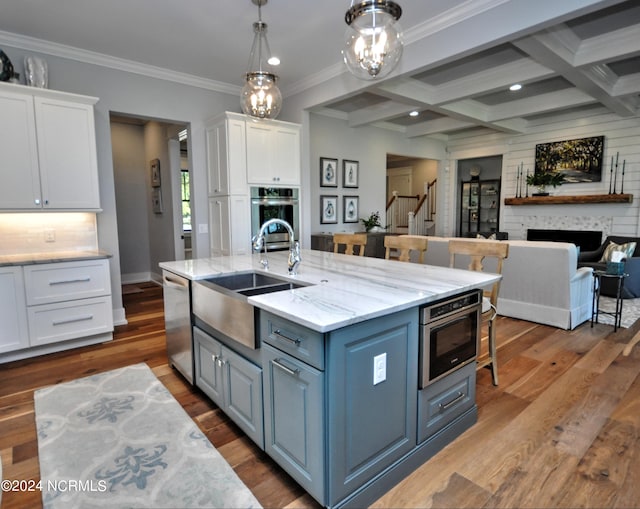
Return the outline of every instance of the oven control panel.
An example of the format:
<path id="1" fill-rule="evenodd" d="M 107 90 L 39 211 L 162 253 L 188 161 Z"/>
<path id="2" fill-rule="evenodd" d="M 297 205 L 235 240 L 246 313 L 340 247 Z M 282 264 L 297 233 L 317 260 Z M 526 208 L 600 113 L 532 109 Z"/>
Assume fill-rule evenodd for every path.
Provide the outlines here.
<path id="1" fill-rule="evenodd" d="M 424 324 L 434 320 L 471 306 L 477 305 L 480 301 L 481 295 L 481 291 L 473 291 L 473 292 L 444 301 L 445 302 L 436 303 L 424 308 L 422 317 Z"/>

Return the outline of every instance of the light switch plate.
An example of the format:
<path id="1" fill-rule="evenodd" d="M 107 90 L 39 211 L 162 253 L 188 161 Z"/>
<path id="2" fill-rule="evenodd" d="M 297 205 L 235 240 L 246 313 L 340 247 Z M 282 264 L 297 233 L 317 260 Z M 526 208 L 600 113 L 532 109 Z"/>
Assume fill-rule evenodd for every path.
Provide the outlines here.
<path id="1" fill-rule="evenodd" d="M 374 357 L 373 362 L 373 385 L 376 385 L 386 380 L 386 361 L 387 355 L 385 352 Z"/>

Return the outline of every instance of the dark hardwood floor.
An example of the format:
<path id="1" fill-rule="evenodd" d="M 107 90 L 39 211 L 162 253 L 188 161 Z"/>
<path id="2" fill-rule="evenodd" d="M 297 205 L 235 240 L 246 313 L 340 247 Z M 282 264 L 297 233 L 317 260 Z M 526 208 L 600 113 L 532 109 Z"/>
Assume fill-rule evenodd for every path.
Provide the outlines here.
<path id="1" fill-rule="evenodd" d="M 640 323 L 614 333 L 612 326 L 584 324 L 571 332 L 523 321 L 499 317 L 498 328 L 500 386 L 493 387 L 488 369 L 479 370 L 477 383 L 479 414 L 478 423 L 375 502 L 374 507 L 535 507 L 640 507 L 640 345 L 627 358 L 621 354 L 625 345 L 640 329 Z M 129 324 L 117 328 L 113 342 L 0 365 L 0 451 L 5 479 L 39 480 L 38 450 L 34 416 L 33 393 L 34 389 L 139 362 L 147 363 L 218 449 L 265 508 L 319 506 L 251 441 L 212 403 L 167 365 L 161 288 L 151 283 L 124 287 L 123 298 Z M 42 507 L 40 492 L 5 493 L 2 498 L 2 509 Z"/>

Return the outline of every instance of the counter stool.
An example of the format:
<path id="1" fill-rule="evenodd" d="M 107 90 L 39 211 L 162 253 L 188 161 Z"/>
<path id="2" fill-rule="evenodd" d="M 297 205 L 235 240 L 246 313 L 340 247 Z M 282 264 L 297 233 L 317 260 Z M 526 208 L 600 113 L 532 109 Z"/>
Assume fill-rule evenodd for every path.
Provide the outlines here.
<path id="1" fill-rule="evenodd" d="M 344 254 L 350 255 L 354 255 L 354 247 L 359 246 L 358 256 L 364 256 L 365 249 L 367 242 L 367 233 L 334 233 L 333 235 L 334 253 L 339 253 L 338 249 L 340 245 L 344 245 L 345 249 Z"/>
<path id="2" fill-rule="evenodd" d="M 385 260 L 394 259 L 407 262 L 411 261 L 410 256 L 412 251 L 418 251 L 419 255 L 418 260 L 419 264 L 424 262 L 424 255 L 428 247 L 428 237 L 419 235 L 400 235 L 398 236 L 387 236 L 384 238 L 385 254 Z M 397 251 L 397 255 L 391 257 L 391 251 L 393 250 Z"/>
<path id="3" fill-rule="evenodd" d="M 449 239 L 450 267 L 455 267 L 455 256 L 460 255 L 470 256 L 470 262 L 468 269 L 474 271 L 483 271 L 482 261 L 485 257 L 497 258 L 497 268 L 495 273 L 502 274 L 503 259 L 508 258 L 509 244 L 504 242 L 483 240 L 465 240 Z M 493 386 L 498 386 L 497 351 L 495 327 L 494 321 L 497 316 L 497 302 L 500 285 L 500 280 L 493 284 L 491 290 L 484 292 L 482 307 L 482 320 L 488 323 L 488 343 L 489 357 L 488 361 L 478 365 L 479 368 L 491 364 Z"/>

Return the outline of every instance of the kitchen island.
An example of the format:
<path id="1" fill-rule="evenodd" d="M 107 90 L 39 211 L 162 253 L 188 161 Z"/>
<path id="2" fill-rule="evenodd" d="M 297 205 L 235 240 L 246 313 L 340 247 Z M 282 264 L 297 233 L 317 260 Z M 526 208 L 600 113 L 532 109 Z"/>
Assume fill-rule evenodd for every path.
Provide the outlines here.
<path id="1" fill-rule="evenodd" d="M 492 284 L 501 276 L 430 266 L 304 250 L 297 276 L 287 276 L 287 252 L 268 253 L 270 273 L 303 286 L 294 289 L 246 297 L 246 301 L 256 308 L 255 349 L 241 345 L 206 321 L 206 303 L 199 302 L 193 308 L 203 310 L 193 313 L 193 347 L 196 385 L 224 410 L 240 427 L 320 503 L 328 507 L 362 506 L 370 503 L 477 421 L 474 361 L 420 390 L 419 385 L 419 324 L 421 307 Z M 259 254 L 161 263 L 163 270 L 187 278 L 196 290 L 217 276 L 248 272 L 263 272 Z"/>

